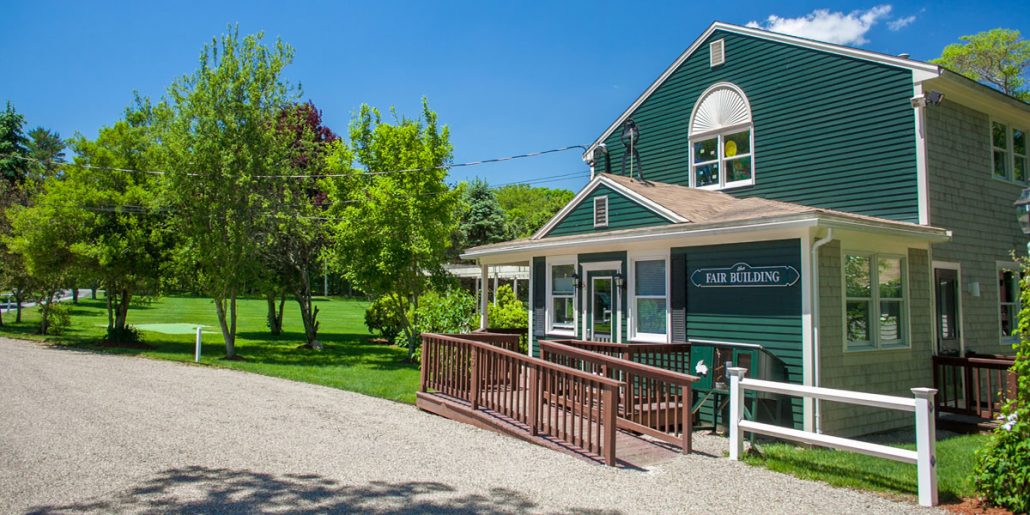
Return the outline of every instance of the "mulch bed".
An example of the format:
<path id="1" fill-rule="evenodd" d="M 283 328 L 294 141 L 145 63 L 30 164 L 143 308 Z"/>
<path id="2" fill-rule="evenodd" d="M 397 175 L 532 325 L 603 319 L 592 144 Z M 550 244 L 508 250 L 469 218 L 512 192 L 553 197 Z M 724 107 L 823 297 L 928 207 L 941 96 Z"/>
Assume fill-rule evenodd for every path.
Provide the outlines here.
<path id="1" fill-rule="evenodd" d="M 941 504 L 939 507 L 949 512 L 964 515 L 976 514 L 989 515 L 1012 515 L 1012 512 L 1000 507 L 989 507 L 984 505 L 979 499 L 973 498 L 966 498 L 953 504 Z"/>

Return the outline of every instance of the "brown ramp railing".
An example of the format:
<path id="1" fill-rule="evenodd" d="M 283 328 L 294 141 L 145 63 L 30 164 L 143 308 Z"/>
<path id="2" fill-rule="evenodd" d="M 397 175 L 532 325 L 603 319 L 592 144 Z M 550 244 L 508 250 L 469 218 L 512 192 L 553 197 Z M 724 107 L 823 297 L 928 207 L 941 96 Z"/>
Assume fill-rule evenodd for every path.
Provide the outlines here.
<path id="1" fill-rule="evenodd" d="M 563 339 L 548 341 L 608 356 L 685 374 L 689 374 L 691 345 L 687 343 L 632 344 L 588 341 L 581 340 Z"/>
<path id="2" fill-rule="evenodd" d="M 553 341 L 540 340 L 541 358 L 552 363 L 606 377 L 620 381 L 617 427 L 648 435 L 664 442 L 679 446 L 684 454 L 692 451 L 692 421 L 691 414 L 692 384 L 700 378 L 603 354 Z M 582 344 L 588 344 L 596 342 L 576 342 Z"/>
<path id="3" fill-rule="evenodd" d="M 938 391 L 936 398 L 938 413 L 947 412 L 992 419 L 1000 416 L 1000 409 L 1007 401 L 1015 398 L 1018 382 L 1016 373 L 1012 369 L 1015 360 L 1010 359 L 990 358 L 933 356 L 934 386 Z"/>
<path id="4" fill-rule="evenodd" d="M 474 411 L 486 411 L 493 416 L 500 416 L 522 425 L 533 436 L 546 436 L 578 451 L 601 457 L 606 464 L 615 465 L 619 381 L 524 355 L 486 343 L 470 339 L 468 335 L 422 334 L 421 393 L 433 392 L 464 401 Z"/>

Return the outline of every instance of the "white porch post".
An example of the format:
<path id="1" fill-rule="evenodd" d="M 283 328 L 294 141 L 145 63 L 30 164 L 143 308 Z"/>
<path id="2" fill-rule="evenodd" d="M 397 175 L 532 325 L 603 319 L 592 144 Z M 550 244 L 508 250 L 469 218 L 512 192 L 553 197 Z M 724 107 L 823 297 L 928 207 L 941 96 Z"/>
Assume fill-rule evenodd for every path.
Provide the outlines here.
<path id="1" fill-rule="evenodd" d="M 480 298 L 480 329 L 485 331 L 488 327 L 488 296 L 485 290 L 488 284 L 489 278 L 489 269 L 488 265 L 481 263 L 481 283 L 483 286 Z"/>
<path id="2" fill-rule="evenodd" d="M 513 281 L 513 290 L 515 298 L 518 299 L 518 278 L 516 277 Z"/>
<path id="3" fill-rule="evenodd" d="M 497 302 L 497 294 L 499 277 L 499 273 L 496 267 L 494 271 L 493 286 L 493 302 L 496 306 Z"/>

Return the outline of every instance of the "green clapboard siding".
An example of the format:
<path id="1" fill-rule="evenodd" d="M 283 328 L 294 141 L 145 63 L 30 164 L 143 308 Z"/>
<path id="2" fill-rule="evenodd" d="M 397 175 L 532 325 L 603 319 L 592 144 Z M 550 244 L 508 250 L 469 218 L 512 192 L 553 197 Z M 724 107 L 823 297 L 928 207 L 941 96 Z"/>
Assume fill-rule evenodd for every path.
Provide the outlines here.
<path id="1" fill-rule="evenodd" d="M 755 185 L 725 191 L 739 197 L 753 196 L 918 223 L 918 214 L 914 114 L 909 101 L 914 92 L 911 71 L 740 34 L 716 31 L 631 116 L 640 129 L 639 151 L 646 179 L 684 185 L 689 183 L 688 129 L 691 112 L 701 93 L 716 82 L 732 82 L 742 89 L 751 103 L 754 126 Z M 620 174 L 623 149 L 618 129 L 606 141 L 613 173 Z M 710 69 L 708 42 L 725 37 L 726 64 Z M 602 162 L 595 164 L 595 171 L 604 171 Z"/>
<path id="2" fill-rule="evenodd" d="M 548 232 L 546 237 L 560 236 L 662 225 L 670 223 L 667 219 L 604 185 L 600 185 L 569 212 L 566 217 Z M 594 208 L 593 199 L 602 196 L 608 196 L 608 227 L 595 228 L 593 224 Z"/>
<path id="3" fill-rule="evenodd" d="M 723 342 L 760 344 L 779 362 L 775 368 L 784 375 L 767 379 L 801 383 L 803 378 L 801 301 L 802 289 L 800 280 L 790 287 L 757 287 L 703 288 L 695 287 L 690 281 L 690 276 L 699 268 L 728 268 L 738 263 L 746 263 L 752 266 L 792 266 L 801 273 L 800 239 L 671 249 L 674 256 L 685 255 L 686 273 L 683 282 L 671 286 L 686 289 L 686 332 L 688 340 L 705 340 Z M 800 400 L 791 400 L 789 407 L 795 426 L 802 425 L 802 406 Z"/>

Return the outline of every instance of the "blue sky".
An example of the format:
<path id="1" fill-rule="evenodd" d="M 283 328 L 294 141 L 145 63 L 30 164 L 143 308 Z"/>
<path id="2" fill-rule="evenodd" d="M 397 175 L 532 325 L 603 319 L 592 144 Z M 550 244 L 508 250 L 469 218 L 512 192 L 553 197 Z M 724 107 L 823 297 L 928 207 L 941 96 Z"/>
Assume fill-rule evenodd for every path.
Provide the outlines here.
<path id="1" fill-rule="evenodd" d="M 0 102 L 10 99 L 32 127 L 42 125 L 69 136 L 78 131 L 92 138 L 99 128 L 117 120 L 135 91 L 158 98 L 175 78 L 195 69 L 201 46 L 235 22 L 244 33 L 261 31 L 294 45 L 297 57 L 286 73 L 323 112 L 326 122 L 341 135 L 360 103 L 417 115 L 422 95 L 451 129 L 456 163 L 592 142 L 713 20 L 742 24 L 755 22 L 762 27 L 893 54 L 906 52 L 916 59 L 929 60 L 962 35 L 998 27 L 1016 28 L 1030 37 L 1030 9 L 1016 7 L 1020 2 L 857 3 L 853 2 L 570 2 L 323 2 L 318 5 L 281 2 L 89 2 L 3 2 L 0 20 Z M 582 175 L 535 184 L 578 190 L 588 177 L 577 150 L 537 158 L 453 170 L 453 181 L 479 176 L 494 184 L 544 178 L 581 171 Z"/>

